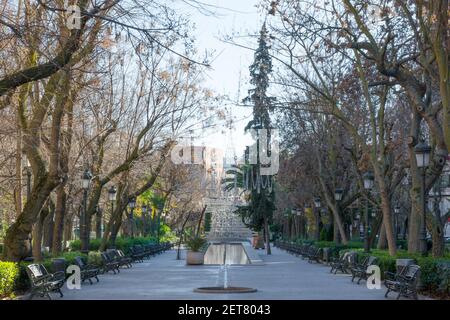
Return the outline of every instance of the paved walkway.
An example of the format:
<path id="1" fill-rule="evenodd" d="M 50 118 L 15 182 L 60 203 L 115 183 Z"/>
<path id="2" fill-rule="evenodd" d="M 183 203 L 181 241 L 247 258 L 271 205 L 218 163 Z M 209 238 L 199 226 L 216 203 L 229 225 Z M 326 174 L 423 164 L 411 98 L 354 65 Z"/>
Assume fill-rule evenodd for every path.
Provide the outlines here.
<path id="1" fill-rule="evenodd" d="M 329 274 L 329 267 L 318 264 L 313 264 L 274 248 L 271 256 L 260 255 L 264 264 L 254 265 L 231 266 L 229 270 L 229 285 L 250 287 L 258 289 L 257 293 L 239 294 L 215 294 L 193 293 L 194 288 L 206 286 L 215 286 L 217 283 L 219 267 L 210 265 L 196 266 L 186 266 L 184 260 L 176 260 L 176 252 L 172 250 L 140 263 L 135 263 L 131 269 L 123 269 L 120 274 L 115 275 L 111 273 L 100 276 L 100 282 L 92 285 L 83 284 L 81 290 L 68 290 L 65 286 L 63 291 L 65 295 L 64 299 L 211 299 L 336 299 L 365 300 L 384 299 L 384 287 L 380 290 L 369 290 L 363 282 L 359 285 L 351 283 L 349 275 L 335 274 Z"/>

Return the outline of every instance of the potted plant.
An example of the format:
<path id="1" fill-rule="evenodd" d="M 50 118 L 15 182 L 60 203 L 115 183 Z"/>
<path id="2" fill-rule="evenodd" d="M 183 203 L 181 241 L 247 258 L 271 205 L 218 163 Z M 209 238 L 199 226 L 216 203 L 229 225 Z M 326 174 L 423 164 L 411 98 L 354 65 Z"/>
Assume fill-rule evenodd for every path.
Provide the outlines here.
<path id="1" fill-rule="evenodd" d="M 195 236 L 190 238 L 186 241 L 186 245 L 188 249 L 186 259 L 186 264 L 191 265 L 200 265 L 204 263 L 204 253 L 202 250 L 205 245 L 207 242 L 205 238 L 199 236 Z"/>

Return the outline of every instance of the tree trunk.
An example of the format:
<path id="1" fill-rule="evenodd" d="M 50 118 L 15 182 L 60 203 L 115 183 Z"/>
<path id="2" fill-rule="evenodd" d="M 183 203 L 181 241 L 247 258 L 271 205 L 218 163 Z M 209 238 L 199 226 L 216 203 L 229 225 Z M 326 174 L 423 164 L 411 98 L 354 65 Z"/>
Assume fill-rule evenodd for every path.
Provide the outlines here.
<path id="1" fill-rule="evenodd" d="M 380 249 L 386 249 L 387 247 L 387 242 L 386 233 L 384 225 L 384 223 L 382 223 L 379 232 L 379 234 L 377 248 Z"/>
<path id="2" fill-rule="evenodd" d="M 72 240 L 72 236 L 73 224 L 72 218 L 66 217 L 65 220 L 63 229 L 64 239 L 64 243 L 68 243 L 67 242 Z"/>
<path id="3" fill-rule="evenodd" d="M 418 253 L 420 250 L 420 237 L 421 215 L 421 189 L 420 182 L 413 177 L 416 175 L 412 175 L 412 188 L 410 189 L 411 203 L 411 210 L 408 221 L 408 253 Z"/>
<path id="4" fill-rule="evenodd" d="M 17 217 L 22 210 L 22 143 L 21 134 L 20 123 L 18 123 L 17 137 L 16 146 L 16 183 L 14 188 L 15 208 L 15 216 Z"/>
<path id="5" fill-rule="evenodd" d="M 443 230 L 442 226 L 437 224 L 436 222 L 433 222 L 432 233 L 432 244 L 433 242 L 432 251 L 432 256 L 436 258 L 443 257 L 445 250 L 445 242 Z"/>
<path id="6" fill-rule="evenodd" d="M 181 244 L 183 239 L 184 229 L 191 215 L 191 212 L 189 212 L 185 220 L 182 225 L 181 232 L 180 230 L 180 235 L 178 244 L 177 253 L 177 258 L 175 259 L 180 260 L 181 258 Z"/>
<path id="7" fill-rule="evenodd" d="M 46 217 L 44 221 L 43 228 L 43 246 L 48 248 L 49 252 L 52 245 L 53 240 L 54 220 L 54 214 L 55 212 L 54 207 L 49 206 L 49 213 Z"/>
<path id="8" fill-rule="evenodd" d="M 51 249 L 52 254 L 59 254 L 62 250 L 62 246 L 64 225 L 66 208 L 66 196 L 65 187 L 63 183 L 57 187 L 56 192 L 56 202 L 54 222 L 53 239 Z"/>
<path id="9" fill-rule="evenodd" d="M 264 227 L 265 235 L 266 251 L 267 255 L 271 255 L 270 238 L 269 226 L 268 219 L 267 217 L 264 217 Z"/>
<path id="10" fill-rule="evenodd" d="M 20 214 L 15 223 L 13 223 L 7 231 L 4 243 L 3 259 L 9 261 L 19 261 L 27 256 L 29 252 L 29 237 L 33 226 L 36 221 L 39 214 L 50 193 L 54 187 L 50 184 L 48 175 L 45 175 L 37 178 L 31 194 L 30 201 L 26 203 L 21 214 Z"/>
<path id="11" fill-rule="evenodd" d="M 37 221 L 34 226 L 32 231 L 33 235 L 32 252 L 34 259 L 37 262 L 42 261 L 43 257 L 42 256 L 42 244 L 43 232 L 44 222 L 46 218 L 49 213 L 48 207 L 44 207 L 40 213 Z"/>
<path id="12" fill-rule="evenodd" d="M 433 217 L 431 222 L 432 238 L 432 256 L 436 258 L 444 256 L 445 250 L 445 243 L 444 232 L 445 224 L 447 219 L 447 215 L 443 217 L 441 215 L 441 211 L 439 205 L 442 200 L 442 196 L 441 193 L 439 197 L 434 199 L 433 206 Z"/>
<path id="13" fill-rule="evenodd" d="M 335 223 L 334 218 L 334 216 L 332 221 L 333 235 L 333 241 L 335 244 L 339 244 L 341 242 L 340 239 L 339 229 L 337 223 Z"/>
<path id="14" fill-rule="evenodd" d="M 392 224 L 391 211 L 389 192 L 385 181 L 385 177 L 381 174 L 379 166 L 375 164 L 374 169 L 376 182 L 377 181 L 380 192 L 381 204 L 381 209 L 383 216 L 383 223 L 385 231 L 390 256 L 395 256 L 397 251 L 395 238 L 394 237 L 394 233 Z"/>

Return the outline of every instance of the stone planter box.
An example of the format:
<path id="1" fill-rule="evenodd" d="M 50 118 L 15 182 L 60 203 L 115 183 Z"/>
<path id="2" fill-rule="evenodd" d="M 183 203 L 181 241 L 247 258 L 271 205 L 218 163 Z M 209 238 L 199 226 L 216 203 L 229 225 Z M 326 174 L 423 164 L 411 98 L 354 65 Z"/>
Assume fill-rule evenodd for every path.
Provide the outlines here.
<path id="1" fill-rule="evenodd" d="M 201 252 L 187 251 L 186 262 L 187 265 L 200 265 L 204 264 L 204 252 Z"/>

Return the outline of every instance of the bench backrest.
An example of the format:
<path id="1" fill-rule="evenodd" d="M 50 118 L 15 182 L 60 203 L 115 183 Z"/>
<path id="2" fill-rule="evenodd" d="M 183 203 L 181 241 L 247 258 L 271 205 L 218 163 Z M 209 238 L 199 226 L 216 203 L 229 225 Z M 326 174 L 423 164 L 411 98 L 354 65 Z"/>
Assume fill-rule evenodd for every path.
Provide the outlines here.
<path id="1" fill-rule="evenodd" d="M 86 265 L 83 259 L 81 258 L 83 257 L 78 256 L 76 257 L 75 258 L 75 263 L 81 268 L 82 268 Z"/>
<path id="2" fill-rule="evenodd" d="M 356 263 L 357 259 L 357 253 L 353 251 L 349 251 L 351 252 L 346 252 L 346 255 L 344 255 L 344 263 L 349 264 L 347 265 L 352 265 Z"/>
<path id="3" fill-rule="evenodd" d="M 409 280 L 416 281 L 420 274 L 420 266 L 416 265 L 408 265 L 403 268 L 401 274 L 405 277 L 409 279 Z"/>
<path id="4" fill-rule="evenodd" d="M 110 256 L 106 253 L 108 252 L 102 252 L 101 255 L 103 261 L 106 262 L 110 262 L 111 260 Z"/>
<path id="5" fill-rule="evenodd" d="M 39 264 L 31 264 L 26 267 L 26 271 L 29 278 L 31 282 L 32 286 L 35 286 L 38 281 L 43 277 L 48 275 L 49 274 L 43 265 Z"/>
<path id="6" fill-rule="evenodd" d="M 52 269 L 51 267 L 52 272 L 61 272 L 65 273 L 66 267 L 66 260 L 63 258 L 54 258 L 56 259 L 52 259 Z"/>
<path id="7" fill-rule="evenodd" d="M 368 259 L 367 266 L 375 265 L 377 263 L 378 259 L 378 258 L 374 256 L 370 256 Z"/>

